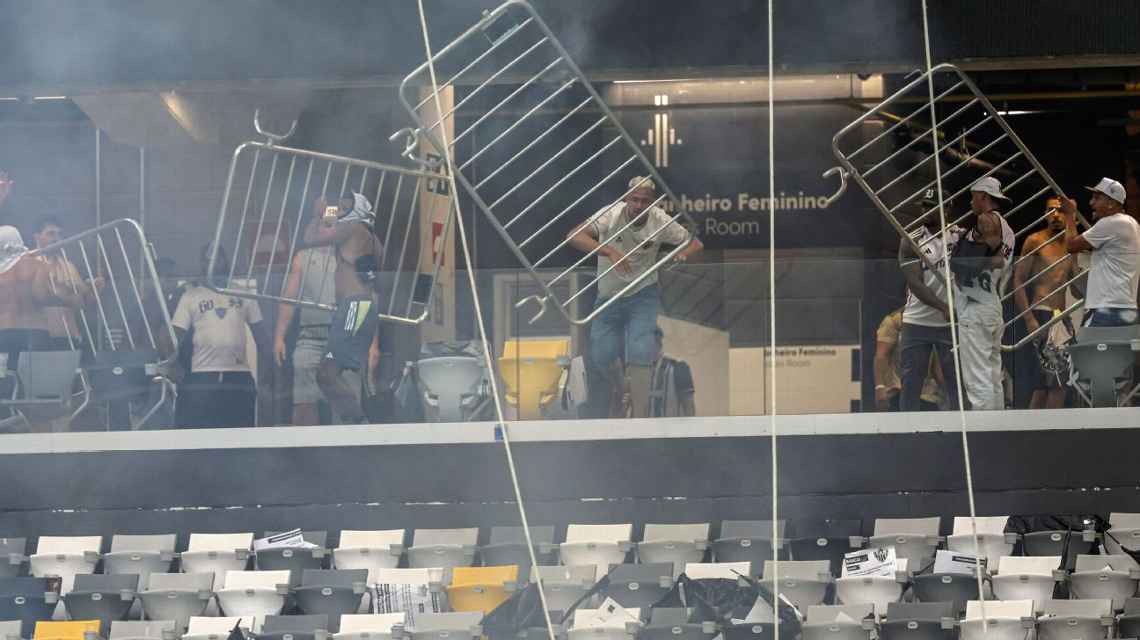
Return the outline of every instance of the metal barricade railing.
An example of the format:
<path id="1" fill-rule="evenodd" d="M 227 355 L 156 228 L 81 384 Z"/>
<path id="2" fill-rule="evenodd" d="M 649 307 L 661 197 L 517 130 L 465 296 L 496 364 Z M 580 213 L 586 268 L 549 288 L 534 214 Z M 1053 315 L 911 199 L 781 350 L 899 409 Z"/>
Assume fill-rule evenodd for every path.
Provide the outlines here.
<path id="1" fill-rule="evenodd" d="M 376 216 L 373 232 L 380 245 L 378 310 L 380 319 L 416 325 L 428 317 L 444 251 L 438 250 L 424 262 L 420 226 L 444 219 L 442 232 L 432 229 L 437 243 L 449 237 L 453 209 L 450 199 L 422 197 L 446 189 L 446 181 L 437 173 L 279 145 L 290 134 L 278 135 L 263 131 L 255 115 L 255 129 L 269 139 L 265 142 L 251 141 L 239 145 L 233 153 L 209 258 L 208 279 L 217 291 L 241 297 L 324 310 L 336 309 L 329 275 L 336 267 L 335 251 L 325 253 L 324 259 L 301 260 L 300 285 L 294 292 L 287 291 L 295 256 L 305 247 L 303 230 L 317 218 L 312 207 L 319 197 L 327 197 L 331 206 L 354 192 L 366 196 Z M 323 270 L 316 287 L 307 287 L 309 266 Z"/>
<path id="2" fill-rule="evenodd" d="M 980 178 L 992 176 L 1000 179 L 1010 202 L 1003 214 L 1019 240 L 1049 216 L 1049 212 L 1023 223 L 1023 210 L 1048 195 L 1065 196 L 1063 191 L 972 80 L 954 65 L 944 64 L 923 73 L 835 134 L 832 149 L 841 166 L 826 171 L 825 177 L 838 173 L 842 185 L 832 200 L 844 193 L 848 177 L 858 184 L 903 240 L 909 242 L 916 254 L 928 259 L 920 249 L 929 239 L 917 244 L 911 234 L 930 217 L 938 217 L 938 206 L 913 210 L 914 216 L 903 214 L 921 200 L 922 194 L 936 187 L 931 120 L 936 118 L 941 159 L 941 179 L 947 226 L 959 224 L 969 217 L 969 187 Z M 1012 344 L 1001 346 L 1006 351 L 1020 348 L 1045 335 L 1053 325 L 1070 316 L 1084 304 L 1079 299 L 1035 331 Z M 1020 261 L 1031 259 L 1058 238 L 1054 236 L 1030 253 L 1010 260 L 1010 273 Z M 1041 299 L 1063 293 L 1088 270 L 1084 270 L 1067 280 Z M 866 140 L 863 126 L 872 122 L 882 123 L 884 129 Z M 1018 287 L 1030 293 L 1028 286 L 1058 262 L 1043 269 Z M 1019 310 L 1004 326 L 1013 325 L 1029 312 Z M 927 76 L 933 75 L 935 94 L 931 103 Z M 1012 287 L 1002 294 L 1003 301 L 1017 293 Z M 1088 226 L 1083 217 L 1078 222 Z"/>
<path id="3" fill-rule="evenodd" d="M 633 190 L 628 184 L 634 176 L 649 176 L 662 191 L 653 203 L 668 211 L 669 224 L 692 225 L 676 197 L 543 20 L 526 1 L 511 0 L 486 13 L 479 22 L 435 53 L 432 59 L 443 92 L 454 92 L 454 104 L 438 115 L 427 62 L 410 73 L 401 84 L 399 97 L 417 126 L 394 135 L 406 134 L 405 155 L 418 162 L 419 136 L 425 136 L 441 157 L 445 141 L 455 153 L 456 179 L 507 246 L 540 286 L 543 294 L 519 302 L 538 301 L 540 317 L 551 301 L 571 323 L 586 324 L 611 302 L 668 263 L 685 246 L 677 246 L 587 315 L 575 318 L 569 307 L 576 297 L 597 286 L 603 273 L 563 300 L 551 289 L 599 251 L 591 251 L 552 279 L 539 277 L 537 270 L 546 266 L 569 242 L 566 231 L 606 205 L 616 205 Z M 668 225 L 651 228 L 643 246 Z M 450 118 L 454 120 L 454 136 L 443 135 Z M 632 224 L 648 217 L 649 207 Z"/>
<path id="4" fill-rule="evenodd" d="M 71 415 L 76 416 L 86 407 L 92 390 L 99 386 L 90 382 L 92 366 L 98 366 L 104 354 L 133 352 L 142 358 L 134 364 L 144 368 L 150 380 L 160 383 L 161 395 L 139 420 L 147 421 L 172 394 L 172 384 L 162 371 L 176 356 L 177 339 L 152 251 L 140 225 L 132 219 L 119 219 L 88 230 L 32 252 L 32 256 L 45 260 L 48 264 L 53 292 L 78 301 L 78 307 L 49 307 L 46 313 L 59 314 L 71 348 L 89 353 L 92 359 L 81 364 L 81 375 L 85 396 L 83 403 Z"/>

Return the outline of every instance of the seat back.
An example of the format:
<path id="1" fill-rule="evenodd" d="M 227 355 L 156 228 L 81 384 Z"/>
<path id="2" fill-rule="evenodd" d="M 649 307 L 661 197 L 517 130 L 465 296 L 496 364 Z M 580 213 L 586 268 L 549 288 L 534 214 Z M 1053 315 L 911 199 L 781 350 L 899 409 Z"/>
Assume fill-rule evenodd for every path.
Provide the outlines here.
<path id="1" fill-rule="evenodd" d="M 445 571 L 441 569 L 425 568 L 388 568 L 378 570 L 374 578 L 377 584 L 428 584 L 432 582 L 442 582 L 445 576 Z"/>
<path id="2" fill-rule="evenodd" d="M 1077 556 L 1075 571 L 1080 572 L 1095 572 L 1103 570 L 1107 567 L 1115 571 L 1129 571 L 1138 567 L 1137 563 L 1130 556 L 1122 554 L 1112 555 L 1094 555 L 1082 554 Z"/>
<path id="3" fill-rule="evenodd" d="M 879 518 L 875 520 L 873 536 L 877 536 L 901 534 L 932 536 L 938 536 L 940 525 L 940 516 L 922 518 Z"/>
<path id="4" fill-rule="evenodd" d="M 8 620 L 6 621 L 0 621 L 0 640 L 18 640 L 23 638 L 22 630 L 23 628 L 23 622 L 20 620 Z"/>
<path id="5" fill-rule="evenodd" d="M 531 582 L 536 582 L 539 572 L 544 583 L 555 584 L 581 584 L 588 583 L 593 584 L 598 578 L 596 565 L 560 565 L 556 566 L 543 566 L 532 569 L 530 577 Z"/>
<path id="6" fill-rule="evenodd" d="M 826 580 L 831 574 L 830 562 L 826 560 L 805 560 L 801 561 L 781 561 L 778 566 L 779 578 L 784 579 L 811 580 Z M 772 561 L 768 560 L 764 562 L 762 576 L 766 581 L 771 579 L 776 564 Z"/>
<path id="7" fill-rule="evenodd" d="M 210 533 L 191 533 L 187 547 L 187 551 L 232 551 L 242 549 L 247 550 L 251 549 L 254 536 L 253 532 L 243 532 L 241 533 L 224 533 L 220 534 Z"/>
<path id="8" fill-rule="evenodd" d="M 42 597 L 46 593 L 53 590 L 53 582 L 58 584 L 58 579 L 42 577 L 19 576 L 21 577 L 12 577 L 0 578 L 0 597 L 21 596 L 29 596 Z"/>
<path id="9" fill-rule="evenodd" d="M 671 580 L 673 573 L 672 563 L 647 563 L 645 564 L 620 564 L 610 565 L 608 575 L 612 584 L 647 583 L 657 583 L 664 579 Z"/>
<path id="10" fill-rule="evenodd" d="M 390 530 L 341 530 L 338 548 L 387 548 L 395 544 L 403 544 L 405 533 L 404 529 L 394 529 Z"/>
<path id="11" fill-rule="evenodd" d="M 161 620 L 129 621 L 113 620 L 110 627 L 109 640 L 162 640 L 166 637 L 176 638 L 176 622 L 172 620 Z"/>
<path id="12" fill-rule="evenodd" d="M 772 522 L 768 520 L 726 520 L 721 522 L 720 533 L 720 539 L 733 538 L 758 539 L 772 541 Z M 784 538 L 786 522 L 781 520 L 776 523 L 777 533 L 780 539 Z"/>
<path id="13" fill-rule="evenodd" d="M 27 542 L 27 538 L 0 538 L 0 555 L 5 557 L 11 554 L 18 554 L 22 555 L 26 553 Z"/>
<path id="14" fill-rule="evenodd" d="M 814 624 L 824 624 L 836 622 L 848 618 L 857 622 L 874 615 L 874 604 L 865 603 L 865 604 L 833 605 L 812 605 L 807 607 L 806 622 Z"/>
<path id="15" fill-rule="evenodd" d="M 99 553 L 101 549 L 102 541 L 102 536 L 41 536 L 37 541 L 35 555 Z"/>
<path id="16" fill-rule="evenodd" d="M 990 517 L 976 517 L 977 534 L 1003 534 L 1009 518 L 1009 516 L 992 516 Z M 953 535 L 969 535 L 973 533 L 970 516 L 955 516 L 953 524 Z"/>
<path id="17" fill-rule="evenodd" d="M 223 587 L 225 589 L 266 588 L 274 588 L 278 585 L 289 585 L 291 572 L 287 570 L 265 571 L 232 571 L 225 572 Z"/>
<path id="18" fill-rule="evenodd" d="M 127 535 L 119 534 L 113 535 L 110 552 L 174 552 L 176 543 L 176 534 L 143 535 Z"/>
<path id="19" fill-rule="evenodd" d="M 710 523 L 694 523 L 692 524 L 646 524 L 642 538 L 643 542 L 664 541 L 707 541 L 709 537 Z"/>
<path id="20" fill-rule="evenodd" d="M 212 591 L 215 577 L 213 573 L 151 573 L 146 587 L 147 591 L 185 591 L 189 592 L 206 591 Z"/>
<path id="21" fill-rule="evenodd" d="M 1051 576 L 1053 571 L 1060 568 L 1062 559 L 1060 556 L 1001 556 L 997 564 L 997 575 L 1036 575 Z"/>
<path id="22" fill-rule="evenodd" d="M 481 622 L 484 615 L 480 612 L 450 612 L 448 613 L 426 613 L 416 614 L 412 620 L 408 630 L 419 633 L 442 631 L 463 632 L 476 628 Z"/>
<path id="23" fill-rule="evenodd" d="M 406 612 L 396 613 L 368 614 L 345 614 L 340 617 L 340 633 L 371 633 L 386 634 L 391 632 L 393 626 L 405 624 Z"/>
<path id="24" fill-rule="evenodd" d="M 87 632 L 97 636 L 100 631 L 100 620 L 62 621 L 52 621 L 42 620 L 36 622 L 33 640 L 85 640 Z"/>
<path id="25" fill-rule="evenodd" d="M 566 542 L 571 543 L 587 542 L 596 543 L 618 543 L 630 541 L 632 536 L 632 523 L 622 524 L 570 524 L 567 529 Z"/>
<path id="26" fill-rule="evenodd" d="M 526 543 L 525 535 L 522 527 L 506 526 L 496 526 L 491 529 L 489 541 L 491 545 L 501 544 Z M 543 543 L 550 544 L 554 542 L 555 530 L 553 526 L 530 526 L 531 540 L 536 544 Z"/>
<path id="27" fill-rule="evenodd" d="M 296 633 L 311 633 L 318 630 L 330 630 L 329 616 L 324 614 L 310 614 L 308 615 L 268 615 L 263 619 L 259 632 L 264 634 L 285 632 Z"/>
<path id="28" fill-rule="evenodd" d="M 886 615 L 888 620 L 894 621 L 940 622 L 943 618 L 957 619 L 957 613 L 953 602 L 924 602 L 920 603 L 889 603 Z"/>
<path id="29" fill-rule="evenodd" d="M 422 546 L 449 545 L 475 546 L 478 536 L 478 527 L 474 528 L 446 529 L 418 529 L 413 532 L 413 547 Z"/>
<path id="30" fill-rule="evenodd" d="M 225 636 L 236 626 L 249 631 L 257 630 L 257 620 L 254 616 L 236 617 L 226 617 L 194 616 L 189 619 L 186 635 L 207 635 L 216 634 Z"/>
<path id="31" fill-rule="evenodd" d="M 618 616 L 609 611 L 601 609 L 580 609 L 575 609 L 571 629 L 611 629 L 624 630 L 627 622 L 640 622 L 640 609 L 634 608 L 624 609 L 628 617 Z"/>
<path id="32" fill-rule="evenodd" d="M 653 609 L 650 613 L 649 625 L 654 626 L 669 626 L 687 624 L 690 620 L 692 613 L 690 609 L 682 607 L 659 607 Z"/>
<path id="33" fill-rule="evenodd" d="M 1140 513 L 1124 512 L 1112 512 L 1109 516 L 1109 520 L 1110 528 L 1131 529 L 1140 528 Z"/>
<path id="34" fill-rule="evenodd" d="M 1133 597 L 1125 599 L 1123 611 L 1124 615 L 1136 615 L 1140 614 L 1140 598 Z"/>
<path id="35" fill-rule="evenodd" d="M 368 569 L 337 570 L 303 569 L 301 577 L 301 586 L 331 587 L 352 587 L 356 584 L 365 584 L 368 579 Z"/>
<path id="36" fill-rule="evenodd" d="M 519 419 L 537 419 L 542 417 L 541 408 L 558 397 L 558 386 L 563 373 L 563 362 L 568 361 L 570 354 L 570 338 L 511 338 L 505 341 L 502 354 L 498 361 L 500 375 L 506 389 L 507 401 L 517 407 Z"/>
<path id="37" fill-rule="evenodd" d="M 73 584 L 72 593 L 102 593 L 126 591 L 135 591 L 138 587 L 138 576 L 133 574 L 77 574 Z"/>
<path id="38" fill-rule="evenodd" d="M 477 357 L 456 356 L 421 358 L 417 363 L 416 370 L 421 391 L 427 395 L 433 396 L 438 404 L 438 419 L 446 421 L 460 421 L 465 419 L 464 404 L 465 400 L 478 394 L 482 383 L 486 376 L 483 360 Z M 430 406 L 425 408 L 429 415 L 434 412 Z"/>
<path id="39" fill-rule="evenodd" d="M 1030 618 L 1034 616 L 1034 604 L 1032 600 L 988 600 L 984 603 L 986 619 L 1013 619 Z M 982 620 L 982 602 L 975 600 L 967 601 L 965 620 Z"/>
<path id="40" fill-rule="evenodd" d="M 752 576 L 752 565 L 748 562 L 722 562 L 720 563 L 687 563 L 683 572 L 691 579 L 714 579 L 719 578 L 735 580 L 742 576 Z"/>
<path id="41" fill-rule="evenodd" d="M 1041 609 L 1045 616 L 1093 618 L 1101 618 L 1113 615 L 1112 601 L 1108 599 L 1084 599 L 1062 600 L 1051 599 L 1041 603 Z"/>
<path id="42" fill-rule="evenodd" d="M 81 353 L 77 351 L 32 351 L 21 354 L 17 370 L 22 395 L 24 400 L 68 400 L 72 394 L 74 382 L 79 366 Z"/>
<path id="43" fill-rule="evenodd" d="M 488 585 L 502 586 L 507 583 L 516 583 L 519 579 L 517 565 L 481 567 L 459 567 L 453 568 L 450 586 L 454 588 L 474 587 Z"/>

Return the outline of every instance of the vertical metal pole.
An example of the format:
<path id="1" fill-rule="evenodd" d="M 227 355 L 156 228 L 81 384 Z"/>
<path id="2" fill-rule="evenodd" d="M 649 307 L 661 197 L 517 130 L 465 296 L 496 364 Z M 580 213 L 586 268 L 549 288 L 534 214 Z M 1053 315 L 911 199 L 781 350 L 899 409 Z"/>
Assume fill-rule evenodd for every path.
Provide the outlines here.
<path id="1" fill-rule="evenodd" d="M 102 225 L 102 186 L 101 179 L 102 175 L 101 168 L 101 148 L 102 144 L 101 137 L 101 131 L 97 126 L 95 129 L 95 173 L 94 177 L 95 187 L 95 227 Z"/>
<path id="2" fill-rule="evenodd" d="M 140 146 L 138 150 L 139 152 L 139 214 L 138 218 L 139 224 L 145 235 L 146 225 L 146 211 L 147 207 L 146 190 L 147 179 L 146 174 L 146 156 L 145 147 Z M 140 252 L 139 261 L 139 273 L 145 273 L 145 256 Z M 143 244 L 140 251 L 145 252 L 148 248 Z"/>

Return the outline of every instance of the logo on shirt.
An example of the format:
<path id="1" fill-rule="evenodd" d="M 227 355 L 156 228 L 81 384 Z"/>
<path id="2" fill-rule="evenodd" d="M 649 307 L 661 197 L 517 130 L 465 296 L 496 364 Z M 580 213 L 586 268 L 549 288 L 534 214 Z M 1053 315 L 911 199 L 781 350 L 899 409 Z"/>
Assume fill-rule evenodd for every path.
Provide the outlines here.
<path id="1" fill-rule="evenodd" d="M 224 319 L 225 316 L 229 308 L 220 307 L 213 310 L 219 319 Z"/>
<path id="2" fill-rule="evenodd" d="M 676 135 L 676 130 L 669 125 L 671 113 L 665 109 L 661 109 L 653 114 L 653 127 L 647 130 L 647 138 L 640 140 L 640 145 L 654 148 L 654 165 L 658 168 L 667 168 L 669 164 L 669 154 L 672 147 L 682 145 L 682 139 Z M 667 107 L 669 103 L 669 96 L 665 94 L 654 95 L 654 104 L 658 107 Z"/>

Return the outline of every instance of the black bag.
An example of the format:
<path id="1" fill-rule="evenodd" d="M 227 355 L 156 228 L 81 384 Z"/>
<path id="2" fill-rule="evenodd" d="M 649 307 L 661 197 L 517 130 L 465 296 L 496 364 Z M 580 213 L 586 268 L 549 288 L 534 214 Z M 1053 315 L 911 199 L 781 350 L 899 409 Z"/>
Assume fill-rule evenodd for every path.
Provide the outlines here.
<path id="1" fill-rule="evenodd" d="M 491 640 L 517 640 L 518 634 L 526 629 L 540 627 L 545 628 L 546 624 L 537 585 L 530 582 L 524 589 L 516 592 L 508 599 L 484 616 L 481 625 L 484 635 Z M 558 617 L 552 611 L 551 624 L 558 625 L 564 623 L 582 603 L 600 591 L 609 586 L 610 582 L 608 575 L 597 581 L 593 587 Z"/>
<path id="2" fill-rule="evenodd" d="M 984 270 L 989 260 L 997 252 L 983 243 L 968 240 L 963 237 L 957 243 L 951 255 L 950 268 L 960 283 L 968 283 L 972 281 Z"/>
<path id="3" fill-rule="evenodd" d="M 681 608 L 688 607 L 693 609 L 692 622 L 714 622 L 723 628 L 731 626 L 731 619 L 744 619 L 759 598 L 772 607 L 774 601 L 773 594 L 765 586 L 750 578 L 742 576 L 740 580 L 722 579 L 691 579 L 682 573 L 675 583 L 673 589 L 653 607 Z M 800 634 L 801 621 L 793 607 L 781 598 L 778 609 L 780 626 L 791 638 Z"/>

